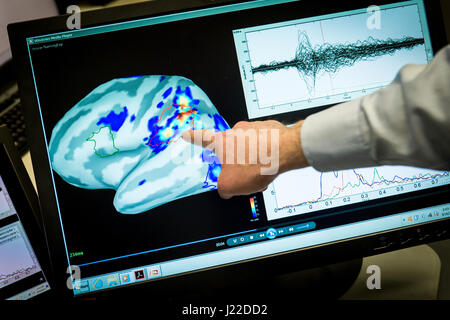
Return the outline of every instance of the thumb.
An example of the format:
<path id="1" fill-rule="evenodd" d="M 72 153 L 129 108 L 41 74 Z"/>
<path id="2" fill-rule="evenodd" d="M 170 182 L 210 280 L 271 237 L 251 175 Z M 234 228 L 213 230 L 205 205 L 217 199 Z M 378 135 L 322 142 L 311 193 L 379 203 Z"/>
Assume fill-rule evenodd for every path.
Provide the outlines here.
<path id="1" fill-rule="evenodd" d="M 203 130 L 190 130 L 184 131 L 181 135 L 181 136 L 185 141 L 201 147 L 206 148 L 214 141 L 214 137 L 216 133 L 214 131 L 206 129 L 201 129 Z"/>

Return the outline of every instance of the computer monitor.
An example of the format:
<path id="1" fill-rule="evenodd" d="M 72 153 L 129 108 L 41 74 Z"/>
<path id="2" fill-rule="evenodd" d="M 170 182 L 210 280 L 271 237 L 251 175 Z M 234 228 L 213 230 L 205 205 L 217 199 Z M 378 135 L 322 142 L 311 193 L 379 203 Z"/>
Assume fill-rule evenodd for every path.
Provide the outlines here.
<path id="1" fill-rule="evenodd" d="M 315 1 L 263 0 L 226 2 L 183 1 L 184 9 L 173 2 L 161 1 L 81 15 L 81 29 L 67 30 L 65 17 L 12 25 L 9 30 L 26 112 L 37 181 L 54 268 L 60 286 L 65 289 L 68 266 L 81 272 L 73 280 L 73 290 L 62 290 L 72 296 L 95 294 L 145 283 L 148 290 L 162 288 L 194 274 L 200 277 L 225 270 L 234 270 L 227 277 L 234 278 L 257 271 L 300 269 L 393 250 L 447 237 L 449 211 L 449 173 L 417 168 L 389 167 L 356 169 L 342 172 L 319 173 L 310 168 L 286 173 L 259 194 L 222 200 L 215 191 L 220 167 L 212 154 L 178 139 L 183 130 L 204 128 L 224 130 L 242 120 L 276 119 L 290 124 L 338 103 L 368 94 L 389 85 L 401 67 L 409 63 L 426 64 L 445 43 L 439 7 L 434 1 L 341 1 L 326 5 Z M 315 56 L 344 51 L 348 53 L 344 62 L 339 55 L 327 58 L 327 65 L 316 64 Z M 294 62 L 300 59 L 309 62 L 303 65 Z M 187 158 L 180 157 L 187 150 Z"/>
<path id="2" fill-rule="evenodd" d="M 19 157 L 16 152 L 10 136 L 6 127 L 0 125 L 0 300 L 26 300 L 49 295 L 50 285 L 46 275 L 49 270 L 47 253 L 43 230 L 40 229 L 30 199 L 30 193 L 34 190 Z"/>

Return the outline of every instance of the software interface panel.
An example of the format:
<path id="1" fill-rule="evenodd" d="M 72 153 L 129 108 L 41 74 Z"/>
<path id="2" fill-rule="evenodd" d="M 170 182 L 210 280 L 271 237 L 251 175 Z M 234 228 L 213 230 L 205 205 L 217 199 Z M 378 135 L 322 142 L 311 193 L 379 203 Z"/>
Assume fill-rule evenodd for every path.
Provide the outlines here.
<path id="1" fill-rule="evenodd" d="M 448 210 L 440 196 L 450 181 L 449 173 L 415 168 L 385 167 L 321 173 L 309 168 L 281 175 L 263 194 L 224 201 L 215 192 L 221 165 L 213 153 L 188 143 L 180 138 L 183 131 L 194 129 L 226 130 L 239 121 L 270 117 L 293 112 L 291 123 L 295 122 L 294 112 L 313 113 L 316 109 L 365 95 L 388 85 L 403 66 L 409 63 L 427 64 L 433 57 L 428 26 L 423 1 L 417 0 L 380 6 L 383 28 L 368 29 L 367 20 L 371 17 L 366 8 L 323 15 L 307 15 L 300 10 L 300 1 L 265 1 L 206 9 L 52 34 L 27 39 L 27 43 L 66 251 L 68 265 L 80 266 L 83 280 L 74 290 L 78 294 L 226 264 L 323 243 L 443 218 Z M 333 233 L 330 228 L 339 228 L 339 233 Z"/>

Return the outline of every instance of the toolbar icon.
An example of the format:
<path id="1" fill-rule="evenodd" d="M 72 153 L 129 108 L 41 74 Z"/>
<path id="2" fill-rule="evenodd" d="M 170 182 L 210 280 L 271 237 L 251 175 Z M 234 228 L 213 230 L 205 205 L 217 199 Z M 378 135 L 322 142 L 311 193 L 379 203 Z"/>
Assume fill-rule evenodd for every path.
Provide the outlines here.
<path id="1" fill-rule="evenodd" d="M 121 274 L 120 276 L 120 280 L 122 284 L 125 284 L 130 283 L 131 279 L 130 278 L 130 274 L 128 273 L 124 273 L 126 274 Z"/>
<path id="2" fill-rule="evenodd" d="M 134 276 L 136 281 L 143 280 L 145 279 L 145 274 L 143 269 L 138 269 L 140 270 L 135 270 L 134 272 Z"/>
<path id="3" fill-rule="evenodd" d="M 119 283 L 117 275 L 114 275 L 107 277 L 107 286 L 110 287 L 116 286 L 120 284 Z"/>
<path id="4" fill-rule="evenodd" d="M 147 268 L 148 276 L 149 274 L 149 279 L 151 279 L 158 278 L 162 276 L 161 271 L 161 269 L 159 265 L 155 265 L 157 266 L 152 266 Z"/>

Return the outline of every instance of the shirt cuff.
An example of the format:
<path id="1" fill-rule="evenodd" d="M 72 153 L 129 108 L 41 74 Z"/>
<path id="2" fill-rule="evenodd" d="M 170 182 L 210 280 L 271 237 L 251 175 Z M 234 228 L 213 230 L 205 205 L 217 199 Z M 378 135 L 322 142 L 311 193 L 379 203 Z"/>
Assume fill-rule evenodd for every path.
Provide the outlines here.
<path id="1" fill-rule="evenodd" d="M 362 98 L 356 100 L 341 104 L 308 117 L 303 124 L 301 132 L 301 141 L 304 154 L 309 164 L 317 170 L 323 172 L 356 168 L 377 166 L 377 164 L 370 155 L 369 140 L 369 128 L 361 110 Z"/>

